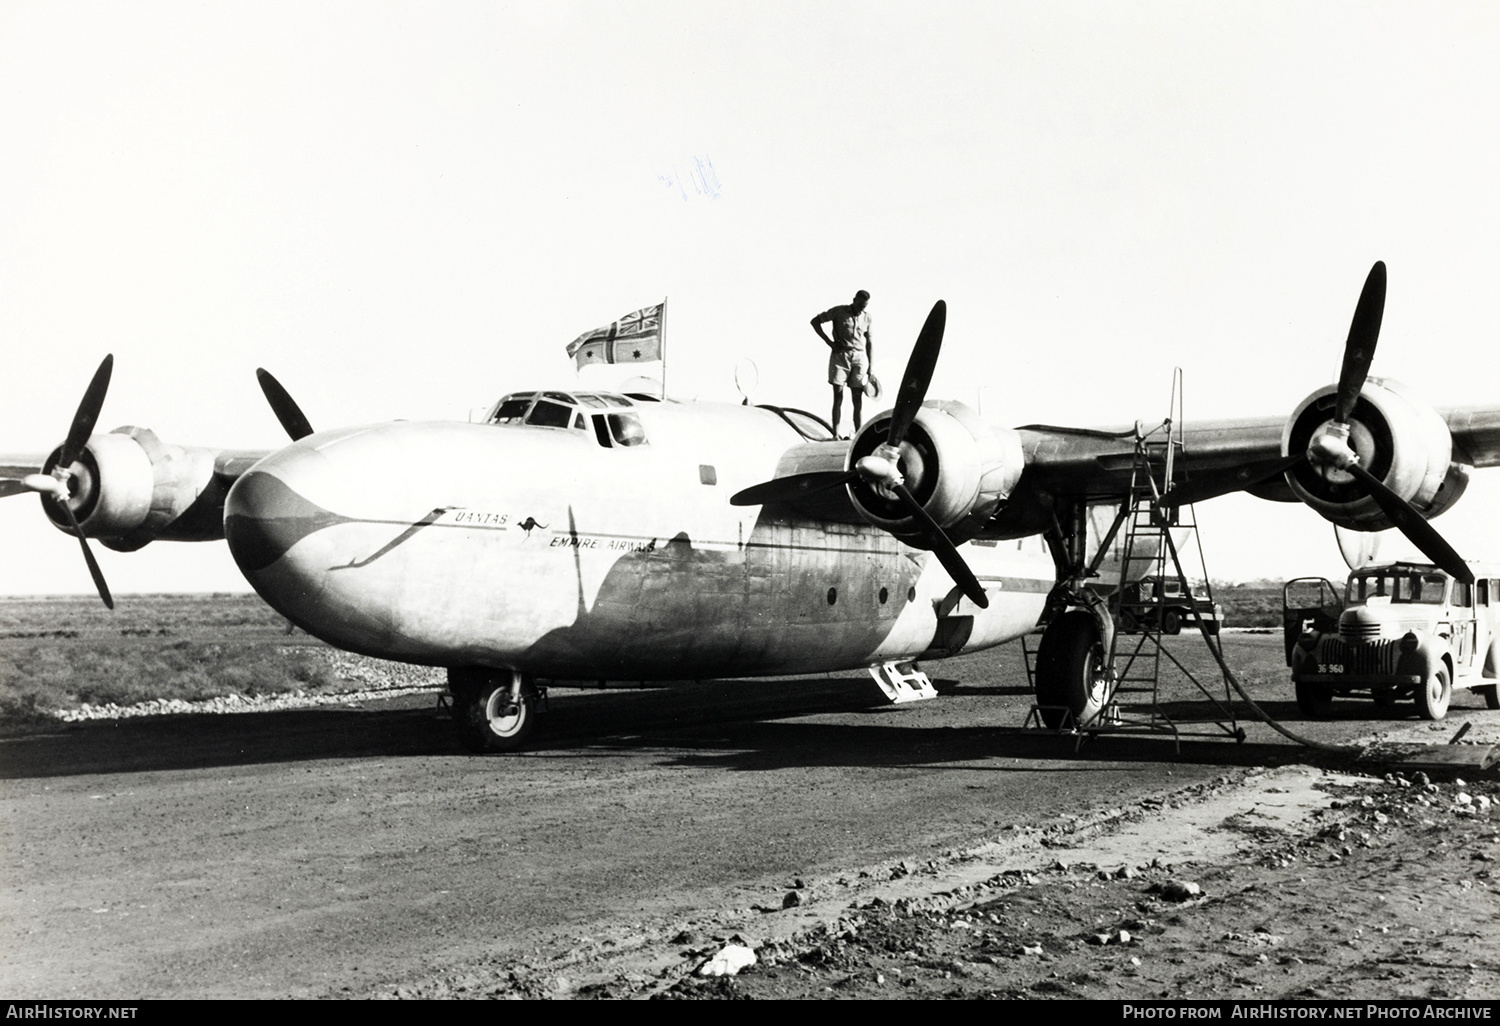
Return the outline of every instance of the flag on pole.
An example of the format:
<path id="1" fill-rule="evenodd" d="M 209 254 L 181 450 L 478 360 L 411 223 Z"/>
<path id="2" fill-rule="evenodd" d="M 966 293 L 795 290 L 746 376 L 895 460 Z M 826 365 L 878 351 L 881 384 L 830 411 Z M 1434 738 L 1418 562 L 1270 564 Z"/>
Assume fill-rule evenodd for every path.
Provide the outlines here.
<path id="1" fill-rule="evenodd" d="M 662 327 L 664 303 L 634 311 L 605 327 L 586 332 L 567 346 L 567 354 L 575 358 L 579 370 L 587 364 L 644 362 L 661 360 Z"/>

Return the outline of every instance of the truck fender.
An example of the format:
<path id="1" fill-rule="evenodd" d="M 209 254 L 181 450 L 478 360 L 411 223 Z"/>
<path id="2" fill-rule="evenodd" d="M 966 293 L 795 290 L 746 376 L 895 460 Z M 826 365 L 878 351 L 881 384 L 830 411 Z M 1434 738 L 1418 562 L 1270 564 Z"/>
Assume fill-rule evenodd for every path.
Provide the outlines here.
<path id="1" fill-rule="evenodd" d="M 1425 681 L 1446 662 L 1447 646 L 1440 637 L 1429 639 L 1412 652 L 1402 654 L 1398 661 L 1397 672 L 1403 675 L 1418 675 Z"/>
<path id="2" fill-rule="evenodd" d="M 1307 637 L 1305 635 L 1293 644 L 1289 651 L 1289 661 L 1292 679 L 1296 681 L 1302 672 L 1304 665 L 1311 661 L 1315 662 L 1316 654 L 1320 646 L 1321 636 L 1314 635 L 1311 639 L 1312 643 L 1309 647 L 1301 642 Z"/>

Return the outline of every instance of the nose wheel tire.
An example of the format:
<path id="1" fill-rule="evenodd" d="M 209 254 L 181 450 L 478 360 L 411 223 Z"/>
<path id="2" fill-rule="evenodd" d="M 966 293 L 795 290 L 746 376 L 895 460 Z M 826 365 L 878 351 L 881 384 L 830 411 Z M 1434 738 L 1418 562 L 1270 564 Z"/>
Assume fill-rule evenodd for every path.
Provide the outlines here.
<path id="1" fill-rule="evenodd" d="M 535 725 L 539 693 L 530 678 L 522 677 L 519 692 L 515 693 L 511 673 L 502 671 L 450 671 L 450 688 L 453 693 L 453 716 L 460 742 L 469 750 L 476 753 L 510 752 L 522 748 L 532 735 Z"/>
<path id="2" fill-rule="evenodd" d="M 1450 676 L 1446 665 L 1441 665 L 1427 677 L 1423 685 L 1418 689 L 1416 697 L 1417 705 L 1424 717 L 1435 721 L 1445 718 L 1451 700 L 1452 688 Z"/>

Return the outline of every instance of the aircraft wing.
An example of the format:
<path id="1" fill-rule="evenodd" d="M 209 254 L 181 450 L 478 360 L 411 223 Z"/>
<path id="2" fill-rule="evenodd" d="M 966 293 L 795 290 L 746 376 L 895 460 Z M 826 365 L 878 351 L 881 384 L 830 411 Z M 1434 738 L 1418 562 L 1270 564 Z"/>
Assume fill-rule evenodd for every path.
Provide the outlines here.
<path id="1" fill-rule="evenodd" d="M 1286 469 L 1287 458 L 1282 455 L 1283 435 L 1288 422 L 1286 417 L 1262 417 L 1186 423 L 1179 432 L 1181 447 L 1174 460 L 1173 484 L 1184 486 L 1193 481 L 1199 494 L 1223 485 L 1214 495 L 1241 489 L 1286 502 L 1295 500 L 1289 490 L 1275 485 Z M 1135 427 L 1094 429 L 1035 424 L 1018 428 L 1027 467 L 1025 482 L 1055 495 L 1102 498 L 1119 495 L 1127 486 L 1135 457 Z M 1475 468 L 1500 467 L 1500 407 L 1474 406 L 1433 411 L 1451 436 L 1451 461 Z"/>
<path id="2" fill-rule="evenodd" d="M 20 480 L 28 475 L 39 473 L 44 461 L 43 457 L 17 456 L 0 456 L 0 498 L 21 493 L 29 490 Z"/>
<path id="3" fill-rule="evenodd" d="M 1478 468 L 1500 466 L 1500 407 L 1464 407 L 1440 411 L 1452 435 L 1454 460 Z"/>
<path id="4" fill-rule="evenodd" d="M 1022 483 L 1055 495 L 1088 498 L 1118 496 L 1128 487 L 1136 450 L 1136 427 L 1085 429 L 1035 424 L 1018 428 L 1026 465 Z M 1174 484 L 1207 476 L 1235 474 L 1248 467 L 1254 473 L 1280 462 L 1284 417 L 1188 423 L 1180 431 L 1181 448 L 1174 459 Z M 1165 441 L 1165 434 L 1157 434 L 1153 440 Z"/>

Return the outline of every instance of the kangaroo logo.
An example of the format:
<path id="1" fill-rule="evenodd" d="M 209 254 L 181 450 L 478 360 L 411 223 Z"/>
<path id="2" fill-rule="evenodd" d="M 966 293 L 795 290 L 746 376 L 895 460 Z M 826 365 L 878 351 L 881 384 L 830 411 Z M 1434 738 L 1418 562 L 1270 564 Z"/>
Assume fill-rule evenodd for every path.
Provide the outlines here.
<path id="1" fill-rule="evenodd" d="M 518 526 L 526 532 L 528 539 L 533 528 L 547 529 L 547 525 L 538 523 L 533 517 L 529 516 L 524 520 Z"/>

